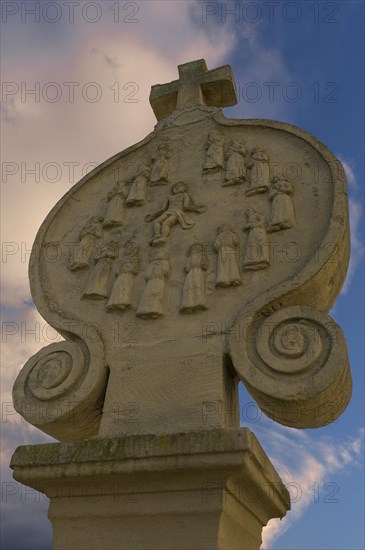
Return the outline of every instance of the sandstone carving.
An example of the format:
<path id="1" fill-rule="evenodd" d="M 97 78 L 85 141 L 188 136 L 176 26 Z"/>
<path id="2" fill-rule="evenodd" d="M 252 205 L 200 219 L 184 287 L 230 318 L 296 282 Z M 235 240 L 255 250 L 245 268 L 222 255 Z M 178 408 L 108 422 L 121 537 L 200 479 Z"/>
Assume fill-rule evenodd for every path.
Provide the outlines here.
<path id="1" fill-rule="evenodd" d="M 248 231 L 248 235 L 244 253 L 243 266 L 243 270 L 257 270 L 265 268 L 270 265 L 270 247 L 266 230 L 266 220 L 262 215 L 249 208 L 246 212 L 246 222 L 242 229 Z"/>
<path id="2" fill-rule="evenodd" d="M 284 179 L 280 179 L 279 177 L 275 177 L 271 186 L 269 193 L 269 199 L 272 201 L 271 214 L 268 227 L 268 231 L 277 231 L 290 228 L 295 224 L 295 216 L 294 207 L 291 196 L 293 192 L 293 188 L 292 184 Z"/>
<path id="3" fill-rule="evenodd" d="M 148 166 L 142 166 L 139 170 L 137 175 L 133 178 L 131 186 L 127 197 L 126 204 L 128 206 L 141 206 L 146 203 L 147 197 L 148 182 L 150 175 L 151 171 Z"/>
<path id="4" fill-rule="evenodd" d="M 122 182 L 117 182 L 113 187 L 111 191 L 107 194 L 108 204 L 103 225 L 105 227 L 119 226 L 123 225 L 124 221 L 125 200 L 127 196 L 128 192 L 127 193 L 126 183 Z"/>
<path id="5" fill-rule="evenodd" d="M 241 374 L 250 392 L 264 412 L 270 417 L 283 424 L 298 428 L 322 426 L 333 421 L 337 411 L 343 409 L 349 401 L 351 392 L 351 383 L 348 365 L 347 349 L 341 329 L 328 315 L 313 308 L 302 306 L 289 306 L 265 315 L 246 318 L 245 335 L 249 344 L 236 364 L 242 369 Z M 238 346 L 232 342 L 232 355 L 234 362 Z"/>
<path id="6" fill-rule="evenodd" d="M 74 250 L 71 260 L 70 268 L 73 272 L 79 269 L 88 268 L 97 250 L 97 244 L 102 235 L 102 226 L 103 218 L 94 215 L 85 226 L 81 230 L 79 236 L 80 241 Z"/>
<path id="7" fill-rule="evenodd" d="M 116 241 L 111 241 L 107 242 L 103 242 L 100 247 L 95 256 L 94 261 L 95 262 L 94 266 L 90 272 L 82 297 L 92 299 L 103 299 L 108 297 L 109 292 L 110 280 L 113 264 L 113 260 L 116 255 Z"/>
<path id="8" fill-rule="evenodd" d="M 185 268 L 186 274 L 184 283 L 182 301 L 180 309 L 180 313 L 190 313 L 201 310 L 207 309 L 206 300 L 206 272 L 208 268 L 208 259 L 204 252 L 204 246 L 199 243 L 194 243 L 189 249 L 188 256 Z"/>
<path id="9" fill-rule="evenodd" d="M 246 182 L 246 168 L 245 163 L 246 149 L 243 144 L 236 140 L 232 139 L 228 148 L 226 155 L 227 160 L 224 186 L 237 185 Z"/>
<path id="10" fill-rule="evenodd" d="M 203 173 L 207 174 L 216 172 L 223 168 L 224 164 L 224 153 L 225 139 L 223 134 L 217 130 L 212 130 L 209 135 L 206 145 L 206 149 L 207 151 L 205 164 L 203 168 Z"/>
<path id="11" fill-rule="evenodd" d="M 270 183 L 270 176 L 269 157 L 263 150 L 255 149 L 251 152 L 251 156 L 247 164 L 247 168 L 249 168 L 249 172 L 248 185 L 246 189 L 246 195 L 249 196 L 265 192 L 268 190 Z"/>
<path id="12" fill-rule="evenodd" d="M 237 382 L 240 378 L 268 415 L 291 427 L 318 427 L 338 417 L 345 408 L 351 394 L 351 379 L 343 335 L 327 346 L 326 332 L 332 322 L 326 313 L 332 308 L 346 275 L 349 251 L 349 228 L 345 177 L 338 161 L 322 144 L 304 131 L 277 121 L 226 119 L 220 108 L 235 103 L 234 81 L 229 66 L 209 71 L 203 59 L 179 66 L 179 80 L 151 88 L 151 104 L 158 120 L 156 127 L 143 141 L 112 157 L 82 179 L 57 203 L 38 233 L 30 261 L 30 283 L 35 303 L 41 314 L 72 346 L 72 370 L 62 352 L 59 362 L 43 360 L 42 354 L 29 361 L 17 380 L 14 391 L 15 406 L 27 420 L 59 439 L 120 436 L 124 434 L 184 431 L 224 426 L 221 415 L 205 420 L 201 410 L 201 402 L 223 402 L 232 409 L 229 395 L 237 395 Z M 278 313 L 286 314 L 268 340 L 269 358 L 256 336 L 266 320 Z M 115 422 L 115 408 L 138 400 L 140 423 Z M 175 381 L 180 392 L 151 400 L 149 390 L 158 370 L 158 389 Z M 114 180 L 122 164 L 140 167 L 131 185 Z M 168 163 L 168 185 L 152 185 L 148 159 L 154 159 L 151 168 L 162 175 Z M 26 407 L 28 400 L 42 411 L 55 402 L 54 416 L 48 420 L 46 413 L 40 419 Z M 283 177 L 289 160 L 301 167 L 301 182 Z M 322 352 L 309 342 L 308 328 L 314 326 L 322 338 Z M 297 358 L 308 357 L 307 346 L 314 352 L 307 369 L 295 371 Z M 118 260 L 111 244 L 117 226 L 123 245 Z M 43 252 L 53 245 L 65 251 L 52 263 Z M 202 245 L 210 265 L 206 270 L 204 256 L 195 248 L 185 255 L 193 241 Z M 69 259 L 69 235 L 79 237 L 74 256 Z M 77 372 L 83 372 L 69 392 L 64 383 Z M 115 322 L 122 315 L 124 331 L 115 339 Z M 109 193 L 102 236 L 101 205 L 105 205 L 106 189 Z M 180 314 L 185 302 L 195 309 L 193 315 Z M 213 175 L 208 186 L 202 180 L 202 168 Z M 216 382 L 203 387 L 196 381 L 208 376 Z M 217 174 L 241 184 L 224 186 Z M 203 310 L 204 281 L 209 300 L 209 309 Z M 275 366 L 280 361 L 294 372 L 284 372 Z M 287 405 L 292 414 L 288 420 L 280 410 Z M 300 403 L 301 417 L 293 417 L 296 402 Z M 63 398 L 72 400 L 71 409 L 65 412 Z M 88 333 L 89 326 L 96 327 L 95 343 Z M 269 158 L 274 163 L 276 179 L 272 179 Z M 331 350 L 342 358 L 336 367 Z M 92 419 L 92 428 L 87 429 L 86 412 Z M 70 410 L 76 420 L 72 424 L 67 421 Z M 124 250 L 133 235 L 131 251 Z M 44 355 L 53 354 L 53 348 L 45 348 Z M 139 394 L 132 400 L 131 396 L 137 387 Z M 150 260 L 151 245 L 156 254 Z M 38 397 L 36 385 L 43 388 Z M 61 395 L 53 397 L 59 386 Z"/>
<path id="13" fill-rule="evenodd" d="M 259 550 L 262 527 L 273 517 L 283 517 L 290 506 L 289 495 L 254 436 L 239 425 L 238 384 L 241 380 L 264 413 L 276 421 L 294 428 L 319 428 L 339 418 L 349 402 L 352 384 L 345 338 L 339 326 L 328 316 L 346 276 L 349 256 L 349 230 L 346 179 L 340 164 L 325 146 L 304 131 L 279 121 L 226 119 L 220 108 L 236 103 L 235 83 L 229 66 L 208 71 L 204 59 L 179 65 L 179 80 L 152 87 L 150 101 L 158 121 L 155 128 L 145 139 L 107 160 L 77 183 L 54 207 L 39 230 L 30 259 L 29 274 L 33 299 L 42 317 L 66 339 L 45 347 L 27 361 L 14 383 L 14 407 L 26 420 L 63 443 L 17 449 L 12 462 L 15 478 L 51 496 L 50 517 L 55 529 L 55 548 L 84 548 L 99 550 L 101 539 L 105 548 L 129 550 L 152 548 L 184 550 L 232 549 Z M 140 168 L 129 190 L 125 181 L 114 182 L 121 165 Z M 284 178 L 288 161 L 300 167 L 301 180 Z M 126 487 L 132 482 L 137 488 L 134 506 L 125 505 Z M 79 236 L 74 258 L 69 259 L 69 235 Z M 85 502 L 83 488 L 95 487 L 92 501 Z M 212 500 L 204 501 L 201 490 L 207 480 Z M 69 485 L 76 487 L 77 503 L 69 502 Z M 97 215 L 105 205 L 105 190 L 109 190 L 104 222 Z M 48 262 L 48 248 L 65 251 Z M 120 505 L 114 506 L 110 494 L 116 486 Z M 247 487 L 253 487 L 254 502 L 248 496 Z M 202 171 L 209 176 L 209 185 L 202 181 Z M 270 162 L 275 169 L 276 178 L 270 177 Z M 150 175 L 147 159 L 153 159 Z"/>
<path id="14" fill-rule="evenodd" d="M 171 151 L 166 143 L 160 143 L 158 147 L 154 160 L 151 173 L 150 180 L 150 185 L 164 185 L 168 184 L 169 180 L 169 169 L 168 160 L 171 155 Z"/>
<path id="15" fill-rule="evenodd" d="M 147 269 L 145 278 L 146 283 L 137 311 L 137 316 L 144 318 L 156 318 L 163 315 L 163 306 L 166 282 L 170 275 L 171 270 L 168 253 L 164 250 L 160 250 L 155 253 L 154 258 Z"/>
<path id="16" fill-rule="evenodd" d="M 217 276 L 215 285 L 223 287 L 236 286 L 240 285 L 242 282 L 240 275 L 238 263 L 239 241 L 237 234 L 233 232 L 232 227 L 226 224 L 222 224 L 218 229 L 218 235 L 214 243 L 214 248 L 216 252 L 218 252 Z"/>
<path id="17" fill-rule="evenodd" d="M 119 264 L 117 270 L 116 277 L 107 306 L 107 311 L 120 310 L 124 310 L 131 306 L 135 280 L 136 275 L 139 271 L 139 249 L 135 242 L 129 240 L 122 248 L 122 254 L 118 261 Z"/>
<path id="18" fill-rule="evenodd" d="M 150 242 L 151 245 L 155 246 L 164 244 L 167 240 L 170 234 L 171 228 L 178 223 L 184 229 L 189 229 L 194 226 L 194 221 L 185 212 L 193 212 L 200 213 L 205 212 L 206 206 L 199 206 L 195 204 L 189 192 L 188 186 L 184 182 L 180 182 L 172 186 L 171 192 L 163 207 L 154 213 L 146 216 L 145 221 L 149 222 L 155 219 L 154 226 L 154 235 Z"/>

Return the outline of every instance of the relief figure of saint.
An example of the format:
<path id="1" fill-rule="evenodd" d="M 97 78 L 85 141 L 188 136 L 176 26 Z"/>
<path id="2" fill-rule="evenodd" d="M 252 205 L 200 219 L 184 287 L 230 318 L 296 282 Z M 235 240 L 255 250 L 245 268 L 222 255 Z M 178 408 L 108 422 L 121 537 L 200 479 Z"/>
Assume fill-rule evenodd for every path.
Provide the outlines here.
<path id="1" fill-rule="evenodd" d="M 120 310 L 124 310 L 131 306 L 134 286 L 134 279 L 139 270 L 139 250 L 137 245 L 132 241 L 128 241 L 122 248 L 122 253 L 121 257 L 118 261 L 117 274 L 107 306 L 107 311 Z"/>
<path id="2" fill-rule="evenodd" d="M 148 180 L 150 175 L 151 169 L 147 166 L 143 166 L 133 180 L 130 188 L 126 202 L 126 206 L 139 206 L 143 205 L 146 201 L 147 197 L 147 190 Z"/>
<path id="3" fill-rule="evenodd" d="M 246 149 L 243 144 L 236 140 L 232 139 L 226 153 L 227 164 L 226 165 L 225 181 L 223 186 L 228 186 L 237 185 L 245 182 L 246 178 L 246 168 L 245 163 Z"/>
<path id="4" fill-rule="evenodd" d="M 98 242 L 102 236 L 102 226 L 103 218 L 96 216 L 92 216 L 86 225 L 81 230 L 79 236 L 80 241 L 75 248 L 70 266 L 70 270 L 73 271 L 80 269 L 89 267 L 97 250 Z"/>
<path id="5" fill-rule="evenodd" d="M 223 168 L 224 164 L 224 151 L 225 139 L 222 133 L 217 130 L 212 130 L 209 135 L 206 145 L 206 160 L 205 164 L 203 168 L 203 173 L 213 173 Z"/>
<path id="6" fill-rule="evenodd" d="M 263 150 L 254 149 L 252 152 L 247 166 L 250 170 L 248 181 L 248 185 L 245 194 L 248 196 L 266 192 L 270 184 L 270 174 L 269 157 Z"/>
<path id="7" fill-rule="evenodd" d="M 164 250 L 159 250 L 155 255 L 153 260 L 148 267 L 145 276 L 146 284 L 140 300 L 136 315 L 143 318 L 157 318 L 163 315 L 163 305 L 166 282 L 170 275 L 171 270 L 168 253 Z"/>
<path id="8" fill-rule="evenodd" d="M 108 297 L 110 277 L 112 272 L 113 262 L 117 252 L 116 241 L 104 241 L 99 248 L 94 259 L 95 264 L 90 272 L 82 297 L 84 298 L 97 299 L 103 299 Z"/>
<path id="9" fill-rule="evenodd" d="M 294 207 L 291 196 L 293 192 L 293 188 L 292 184 L 284 179 L 277 177 L 275 177 L 269 192 L 269 200 L 272 201 L 271 214 L 268 226 L 268 231 L 277 231 L 293 227 L 295 223 L 295 216 Z"/>
<path id="10" fill-rule="evenodd" d="M 108 204 L 104 222 L 102 226 L 107 227 L 119 226 L 123 225 L 124 221 L 125 200 L 127 196 L 127 190 L 125 182 L 117 182 L 113 187 L 111 191 L 107 194 Z"/>
<path id="11" fill-rule="evenodd" d="M 189 248 L 188 256 L 185 268 L 186 274 L 184 283 L 182 301 L 180 309 L 180 313 L 190 313 L 201 310 L 206 310 L 206 272 L 208 268 L 208 260 L 204 252 L 203 244 L 195 243 Z"/>
<path id="12" fill-rule="evenodd" d="M 237 234 L 235 233 L 230 225 L 225 224 L 218 227 L 218 235 L 213 245 L 214 249 L 218 254 L 217 276 L 215 286 L 227 287 L 240 285 L 242 282 L 240 275 L 238 264 L 238 254 L 239 240 Z"/>
<path id="13" fill-rule="evenodd" d="M 151 246 L 162 245 L 167 241 L 172 227 L 178 223 L 184 229 L 189 229 L 195 224 L 185 212 L 194 212 L 201 213 L 206 211 L 206 207 L 196 205 L 189 193 L 188 187 L 184 182 L 180 182 L 173 185 L 170 194 L 162 208 L 156 212 L 145 217 L 145 221 L 148 222 L 155 220 L 154 225 L 154 235 L 150 242 Z"/>
<path id="14" fill-rule="evenodd" d="M 246 223 L 242 230 L 249 231 L 244 254 L 243 267 L 244 270 L 257 270 L 265 268 L 270 265 L 270 250 L 269 243 L 266 231 L 266 220 L 262 215 L 249 208 L 246 212 Z"/>
<path id="15" fill-rule="evenodd" d="M 167 144 L 162 143 L 158 145 L 157 151 L 155 155 L 153 160 L 154 160 L 150 177 L 150 185 L 164 185 L 168 184 L 169 178 L 169 159 L 171 155 L 171 152 Z"/>

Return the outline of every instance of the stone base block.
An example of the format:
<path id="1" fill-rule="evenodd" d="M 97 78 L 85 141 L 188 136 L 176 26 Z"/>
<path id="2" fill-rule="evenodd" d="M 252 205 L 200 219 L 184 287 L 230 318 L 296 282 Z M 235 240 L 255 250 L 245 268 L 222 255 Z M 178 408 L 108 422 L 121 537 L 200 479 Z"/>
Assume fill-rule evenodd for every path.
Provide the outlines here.
<path id="1" fill-rule="evenodd" d="M 163 435 L 143 435 L 19 447 L 14 453 L 11 464 L 15 479 L 44 493 L 50 498 L 49 516 L 54 532 L 54 550 L 76 548 L 80 550 L 191 550 L 251 550 L 260 548 L 262 529 L 271 518 L 284 516 L 290 507 L 289 496 L 278 475 L 254 435 L 247 429 L 230 429 Z"/>

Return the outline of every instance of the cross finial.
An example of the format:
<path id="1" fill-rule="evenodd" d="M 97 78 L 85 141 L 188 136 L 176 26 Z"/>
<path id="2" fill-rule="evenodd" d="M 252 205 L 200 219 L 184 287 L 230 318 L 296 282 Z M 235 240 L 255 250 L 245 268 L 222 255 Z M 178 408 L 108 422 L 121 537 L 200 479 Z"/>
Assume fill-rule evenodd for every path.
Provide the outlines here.
<path id="1" fill-rule="evenodd" d="M 150 96 L 150 103 L 157 119 L 160 120 L 170 115 L 175 111 L 189 107 L 201 105 L 221 107 L 234 106 L 237 102 L 236 90 L 231 67 L 227 65 L 208 71 L 205 59 L 195 60 L 178 66 L 179 74 L 180 79 L 164 84 L 159 84 L 152 86 Z"/>

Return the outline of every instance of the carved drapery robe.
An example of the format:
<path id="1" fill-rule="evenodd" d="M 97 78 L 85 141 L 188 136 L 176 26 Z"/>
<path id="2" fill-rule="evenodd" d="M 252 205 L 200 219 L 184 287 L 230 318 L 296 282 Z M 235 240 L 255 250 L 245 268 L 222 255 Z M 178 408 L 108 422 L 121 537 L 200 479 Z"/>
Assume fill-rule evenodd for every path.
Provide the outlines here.
<path id="1" fill-rule="evenodd" d="M 224 230 L 219 234 L 214 243 L 214 248 L 217 253 L 218 251 L 218 263 L 217 276 L 215 285 L 224 287 L 233 286 L 237 286 L 242 283 L 237 260 L 237 254 L 239 241 L 236 234 L 229 230 Z"/>
<path id="2" fill-rule="evenodd" d="M 93 257 L 95 255 L 97 248 L 97 244 L 102 235 L 102 219 L 100 218 L 95 221 L 91 221 L 81 229 L 79 236 L 80 240 L 79 244 L 75 248 L 70 268 L 72 271 L 83 268 L 89 267 Z"/>
<path id="3" fill-rule="evenodd" d="M 218 170 L 223 167 L 224 163 L 224 149 L 225 139 L 223 135 L 218 132 L 214 131 L 210 133 L 206 147 L 207 148 L 206 161 L 202 172 L 214 172 Z"/>
<path id="4" fill-rule="evenodd" d="M 268 156 L 263 151 L 252 152 L 251 158 L 247 166 L 250 170 L 248 181 L 248 186 L 246 190 L 246 195 L 250 196 L 256 194 L 266 192 L 269 187 L 270 183 L 270 172 L 269 161 Z"/>
<path id="5" fill-rule="evenodd" d="M 121 259 L 120 265 L 118 269 L 117 275 L 107 306 L 107 311 L 118 310 L 123 310 L 131 306 L 135 275 L 139 272 L 138 246 L 134 246 L 132 247 L 124 247 L 124 251 L 123 254 L 125 257 Z"/>
<path id="6" fill-rule="evenodd" d="M 155 260 L 153 260 L 147 269 L 145 280 L 147 281 L 137 310 L 137 317 L 156 318 L 163 315 L 163 301 L 166 281 L 169 277 L 171 268 L 168 259 L 157 256 Z"/>
<path id="7" fill-rule="evenodd" d="M 243 270 L 257 270 L 265 268 L 270 265 L 270 251 L 268 239 L 266 231 L 266 222 L 263 216 L 255 212 L 248 215 L 247 222 L 243 229 L 248 231 L 248 237 L 245 249 L 243 265 Z"/>
<path id="8" fill-rule="evenodd" d="M 206 271 L 208 267 L 207 259 L 201 247 L 197 250 L 192 250 L 187 260 L 185 269 L 186 273 L 183 290 L 183 294 L 180 312 L 185 313 L 207 309 L 206 302 Z"/>
<path id="9" fill-rule="evenodd" d="M 125 199 L 127 195 L 126 187 L 124 183 L 117 183 L 113 188 L 111 192 L 108 193 L 108 205 L 105 217 L 104 223 L 104 227 L 115 226 L 120 226 L 124 224 L 124 219 Z"/>
<path id="10" fill-rule="evenodd" d="M 102 245 L 95 257 L 95 265 L 91 271 L 83 294 L 83 298 L 102 299 L 108 297 L 110 279 L 113 263 L 116 253 L 114 244 L 108 243 Z"/>
<path id="11" fill-rule="evenodd" d="M 134 178 L 130 189 L 128 195 L 126 202 L 127 206 L 139 206 L 143 205 L 146 201 L 147 197 L 147 191 L 148 179 L 150 172 L 149 168 L 146 167 L 138 173 L 136 177 Z"/>
<path id="12" fill-rule="evenodd" d="M 151 185 L 166 184 L 168 183 L 169 175 L 168 159 L 169 157 L 168 152 L 164 150 L 160 151 L 154 161 L 152 168 L 150 179 Z"/>
<path id="13" fill-rule="evenodd" d="M 246 171 L 245 160 L 246 150 L 244 146 L 237 142 L 233 142 L 230 146 L 227 152 L 227 161 L 224 186 L 233 185 L 243 183 L 246 179 Z"/>
<path id="14" fill-rule="evenodd" d="M 268 228 L 268 231 L 276 231 L 293 227 L 295 222 L 295 217 L 294 206 L 290 195 L 292 194 L 293 190 L 291 183 L 284 180 L 278 180 L 272 184 L 269 194 L 269 198 L 272 202 L 271 215 Z"/>

